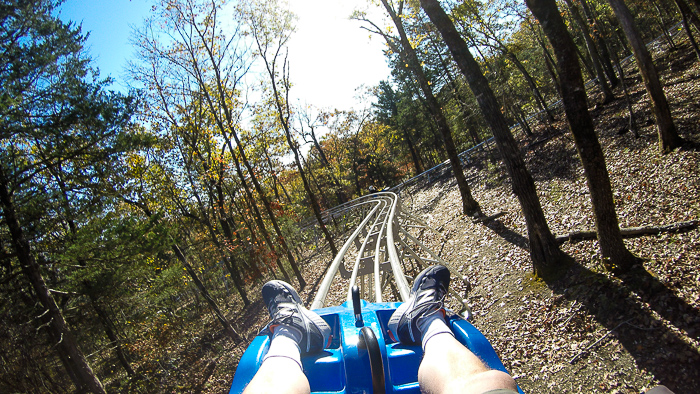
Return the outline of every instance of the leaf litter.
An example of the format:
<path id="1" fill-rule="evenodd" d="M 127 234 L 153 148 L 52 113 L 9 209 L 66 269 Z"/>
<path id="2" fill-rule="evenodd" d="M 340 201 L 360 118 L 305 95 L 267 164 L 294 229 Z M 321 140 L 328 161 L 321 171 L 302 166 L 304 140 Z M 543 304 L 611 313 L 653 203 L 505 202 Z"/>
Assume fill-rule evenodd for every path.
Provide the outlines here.
<path id="1" fill-rule="evenodd" d="M 526 393 L 639 393 L 661 383 L 678 393 L 700 393 L 700 230 L 625 239 L 626 246 L 645 261 L 637 272 L 617 277 L 603 271 L 597 241 L 566 242 L 560 247 L 577 261 L 559 280 L 547 283 L 533 275 L 527 247 L 527 227 L 502 166 L 478 166 L 490 159 L 485 151 L 465 169 L 473 193 L 487 215 L 506 213 L 485 226 L 461 215 L 454 208 L 461 206 L 456 185 L 448 174 L 430 183 L 401 192 L 404 207 L 428 221 L 440 234 L 424 233 L 422 240 L 471 281 L 472 289 L 467 298 L 474 314 L 471 322 L 487 336 L 509 371 Z M 610 174 L 620 226 L 662 225 L 700 219 L 700 137 L 698 133 L 700 126 L 700 66 L 686 43 L 678 51 L 655 54 L 679 132 L 690 144 L 667 155 L 659 155 L 654 122 L 637 69 L 627 69 L 627 81 L 634 99 L 640 138 L 617 133 L 626 123 L 626 106 L 620 90 L 614 103 L 591 109 Z M 545 214 L 554 235 L 596 229 L 585 178 L 561 112 L 554 126 L 558 131 L 547 141 L 528 149 L 529 140 L 520 141 L 526 161 L 534 179 Z M 208 319 L 195 329 L 197 350 L 184 355 L 179 373 L 192 384 L 170 388 L 195 387 L 203 392 L 227 392 L 238 361 L 249 342 L 267 322 L 267 312 L 259 297 L 261 283 L 255 283 L 249 292 L 254 304 L 231 318 L 234 325 L 248 340 L 238 345 L 224 339 L 214 320 Z M 323 248 L 307 252 L 301 266 L 309 285 L 299 294 L 309 305 L 332 257 Z M 346 287 L 338 283 L 329 296 L 327 306 L 344 302 Z M 241 304 L 236 299 L 230 306 L 232 311 L 241 311 Z M 453 280 L 461 292 L 465 287 Z M 448 305 L 456 306 L 455 300 L 448 300 Z M 589 104 L 594 108 L 595 94 Z"/>

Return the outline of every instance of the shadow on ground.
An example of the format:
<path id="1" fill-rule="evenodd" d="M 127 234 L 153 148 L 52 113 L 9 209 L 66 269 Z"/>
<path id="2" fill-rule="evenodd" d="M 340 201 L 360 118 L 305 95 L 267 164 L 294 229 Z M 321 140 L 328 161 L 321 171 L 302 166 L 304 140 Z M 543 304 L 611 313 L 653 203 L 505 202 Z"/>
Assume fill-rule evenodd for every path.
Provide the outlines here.
<path id="1" fill-rule="evenodd" d="M 580 303 L 589 315 L 595 316 L 596 321 L 617 337 L 620 343 L 635 360 L 639 368 L 650 372 L 665 385 L 677 393 L 700 393 L 700 354 L 684 336 L 698 340 L 700 336 L 700 311 L 692 307 L 641 266 L 637 266 L 628 273 L 614 277 L 595 272 L 575 262 L 563 276 L 547 283 L 553 292 Z M 494 220 L 484 224 L 506 241 L 528 251 L 528 241 L 526 237 L 508 228 L 500 221 Z M 586 362 L 579 359 L 573 363 Z M 590 351 L 597 351 L 594 346 Z"/>
<path id="2" fill-rule="evenodd" d="M 656 376 L 662 383 L 677 393 L 700 393 L 700 353 L 676 331 L 682 330 L 691 337 L 698 338 L 697 321 L 698 311 L 679 298 L 661 282 L 642 267 L 637 267 L 631 272 L 616 278 L 611 278 L 603 274 L 597 273 L 577 263 L 560 280 L 552 281 L 547 284 L 554 292 L 581 303 L 588 314 L 595 316 L 596 320 L 610 331 L 614 331 L 620 343 L 635 360 L 639 368 L 647 370 Z M 668 320 L 669 324 L 659 319 L 655 313 Z M 595 347 L 589 351 L 595 352 Z"/>
<path id="3" fill-rule="evenodd" d="M 526 250 L 529 250 L 529 243 L 528 238 L 515 231 L 512 230 L 506 226 L 499 220 L 492 220 L 484 223 L 484 225 L 508 242 L 519 248 Z"/>

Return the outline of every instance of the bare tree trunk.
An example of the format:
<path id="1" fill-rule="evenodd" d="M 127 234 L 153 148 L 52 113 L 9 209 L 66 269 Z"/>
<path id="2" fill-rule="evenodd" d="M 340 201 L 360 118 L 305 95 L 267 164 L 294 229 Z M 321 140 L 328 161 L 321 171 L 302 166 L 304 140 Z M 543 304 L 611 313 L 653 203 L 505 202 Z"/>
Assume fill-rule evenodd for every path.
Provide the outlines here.
<path id="1" fill-rule="evenodd" d="M 512 106 L 513 108 L 512 110 L 516 118 L 518 123 L 520 124 L 523 131 L 529 139 L 534 136 L 533 132 L 527 121 L 527 118 L 523 111 L 520 107 L 516 106 Z"/>
<path id="2" fill-rule="evenodd" d="M 534 182 L 523 160 L 518 147 L 500 111 L 500 106 L 478 64 L 472 56 L 466 43 L 461 37 L 446 13 L 441 7 L 437 0 L 420 0 L 421 5 L 431 20 L 443 37 L 460 69 L 467 80 L 493 133 L 507 169 L 512 180 L 514 191 L 521 205 L 527 224 L 530 247 L 530 255 L 532 259 L 534 271 L 544 277 L 549 277 L 557 273 L 567 260 L 567 256 L 560 250 L 548 226 L 538 198 Z"/>
<path id="3" fill-rule="evenodd" d="M 595 132 L 593 122 L 587 108 L 585 92 L 581 70 L 573 49 L 575 45 L 568 32 L 554 0 L 525 0 L 534 15 L 540 22 L 554 49 L 558 62 L 558 70 L 564 95 L 563 99 L 566 114 L 584 170 L 591 196 L 599 238 L 599 244 L 604 264 L 608 270 L 619 272 L 627 271 L 640 260 L 626 249 L 621 236 L 617 217 L 614 206 L 612 191 L 603 153 Z"/>
<path id="4" fill-rule="evenodd" d="M 401 43 L 401 50 L 397 52 L 402 53 L 409 67 L 418 81 L 420 87 L 424 95 L 430 111 L 437 125 L 439 131 L 443 139 L 444 145 L 461 195 L 463 214 L 470 216 L 482 216 L 481 208 L 478 203 L 473 197 L 465 176 L 453 139 L 451 131 L 440 105 L 434 95 L 429 82 L 423 71 L 421 64 L 415 51 L 411 45 L 403 27 L 403 23 L 400 17 L 388 3 L 387 0 L 380 0 L 389 14 L 397 29 L 400 36 Z"/>
<path id="5" fill-rule="evenodd" d="M 409 149 L 410 154 L 414 165 L 415 173 L 417 175 L 423 172 L 423 171 L 417 151 L 410 135 L 406 129 L 402 128 L 402 133 Z"/>
<path id="6" fill-rule="evenodd" d="M 259 215 L 259 212 L 256 201 L 252 199 L 252 196 L 247 196 L 245 199 L 246 204 L 253 213 L 258 212 L 253 217 L 257 225 L 258 229 L 263 236 L 263 241 L 267 244 L 267 248 L 269 248 L 273 255 L 275 260 L 275 263 L 280 270 L 285 281 L 291 282 L 291 278 L 284 267 L 283 263 L 276 251 L 276 249 L 271 243 L 269 234 L 262 221 L 262 219 Z"/>
<path id="7" fill-rule="evenodd" d="M 548 49 L 544 40 L 541 36 L 541 30 L 528 22 L 528 25 L 533 35 L 543 51 L 545 63 L 547 70 L 551 77 L 560 98 L 562 95 L 561 87 L 559 84 L 559 79 L 555 71 L 555 63 Z"/>
<path id="8" fill-rule="evenodd" d="M 596 74 L 593 70 L 592 65 L 588 63 L 588 60 L 584 55 L 579 49 L 576 45 L 575 50 L 576 52 L 587 73 L 590 78 L 596 78 Z"/>
<path id="9" fill-rule="evenodd" d="M 633 134 L 635 138 L 639 138 L 639 134 L 635 118 L 636 118 L 629 93 L 629 89 L 625 80 L 625 73 L 618 56 L 615 52 L 613 52 L 614 60 L 619 73 L 625 99 L 629 114 L 628 123 L 628 127 Z"/>
<path id="10" fill-rule="evenodd" d="M 357 161 L 355 157 L 353 157 L 353 160 L 351 160 L 353 182 L 355 186 L 356 194 L 359 197 L 363 195 L 361 186 L 359 182 L 359 168 Z"/>
<path id="11" fill-rule="evenodd" d="M 320 156 L 322 163 L 323 166 L 326 167 L 330 165 L 330 164 L 325 153 L 317 139 L 314 128 L 310 126 L 310 131 L 309 135 L 311 136 L 313 144 Z"/>
<path id="12" fill-rule="evenodd" d="M 689 18 L 700 32 L 700 20 L 690 8 L 683 0 L 675 0 L 675 2 L 681 12 L 683 25 L 698 59 L 700 59 L 700 48 L 697 43 L 692 33 L 691 28 L 689 24 Z"/>
<path id="13" fill-rule="evenodd" d="M 233 327 L 222 312 L 215 300 L 210 294 L 198 276 L 195 269 L 191 265 L 182 251 L 173 239 L 171 247 L 172 250 L 181 264 L 192 280 L 199 291 L 199 292 L 209 305 L 217 319 L 222 325 L 226 334 L 235 342 L 240 342 L 242 338 Z M 134 201 L 122 197 L 126 202 L 141 209 L 147 217 L 151 218 L 153 214 L 145 203 Z M 196 291 L 194 296 L 197 296 Z"/>
<path id="14" fill-rule="evenodd" d="M 666 39 L 670 49 L 675 50 L 677 49 L 677 47 L 668 31 L 668 25 L 664 17 L 665 11 L 661 8 L 656 0 L 650 0 L 658 14 L 658 18 L 656 20 L 657 24 L 658 23 L 662 33 Z"/>
<path id="15" fill-rule="evenodd" d="M 229 252 L 228 248 L 221 244 L 214 233 L 212 239 L 216 246 L 219 250 L 236 289 L 244 303 L 244 308 L 251 304 L 247 294 L 244 281 L 242 279 L 237 263 L 233 254 Z M 219 181 L 214 186 L 216 190 L 216 196 L 215 200 L 218 208 L 216 214 L 219 222 L 225 239 L 230 246 L 234 244 L 233 233 L 229 224 L 224 205 L 224 198 L 223 187 Z M 223 180 L 223 175 L 218 178 Z"/>
<path id="16" fill-rule="evenodd" d="M 516 67 L 521 73 L 530 87 L 532 91 L 536 103 L 540 108 L 540 110 L 546 114 L 549 122 L 553 122 L 556 120 L 547 106 L 546 101 L 543 97 L 539 88 L 534 79 L 519 59 L 516 54 L 511 51 L 498 37 L 497 33 L 493 31 L 488 23 L 483 23 L 482 25 L 483 33 L 487 38 L 496 42 L 496 46 Z M 475 19 L 482 20 L 481 16 L 476 8 L 470 6 L 470 8 Z M 476 45 L 471 37 L 469 39 L 473 47 L 478 49 L 479 45 Z M 482 58 L 486 59 L 482 53 Z"/>
<path id="17" fill-rule="evenodd" d="M 274 267 L 270 265 L 266 259 L 260 257 L 255 251 L 254 245 L 258 243 L 258 239 L 255 230 L 254 226 L 250 221 L 245 218 L 244 210 L 241 208 L 233 201 L 233 206 L 235 207 L 245 226 L 248 230 L 250 235 L 250 241 L 246 246 L 241 235 L 237 237 L 239 244 L 243 250 L 247 251 L 252 264 L 258 266 L 257 262 L 263 264 L 276 280 L 277 276 Z M 287 276 L 284 278 L 289 282 L 289 277 Z M 286 273 L 286 270 L 281 272 Z"/>
<path id="18" fill-rule="evenodd" d="M 402 134 L 406 143 L 414 165 L 415 175 L 421 174 L 424 170 L 421 165 L 420 158 L 413 141 L 407 128 L 398 126 L 395 121 L 392 121 L 394 128 L 399 130 Z M 391 102 L 391 113 L 392 119 L 396 119 L 398 115 L 398 109 L 394 98 Z M 450 82 L 451 87 L 456 91 L 453 80 L 440 56 L 442 66 L 446 73 Z"/>
<path id="19" fill-rule="evenodd" d="M 513 63 L 523 76 L 533 92 L 533 95 L 537 104 L 540 108 L 547 116 L 547 118 L 550 122 L 554 122 L 555 118 L 547 106 L 546 102 L 541 93 L 541 92 L 534 79 L 514 53 L 507 48 L 502 42 L 494 37 L 494 39 L 497 43 L 501 52 Z"/>
<path id="20" fill-rule="evenodd" d="M 128 375 L 133 376 L 136 374 L 129 362 L 124 350 L 118 337 L 112 328 L 111 323 L 106 311 L 101 307 L 90 293 L 90 301 L 105 331 L 105 333 L 109 340 L 111 345 L 115 351 L 122 367 L 124 368 Z"/>
<path id="21" fill-rule="evenodd" d="M 292 200 L 283 184 L 279 179 L 275 170 L 270 156 L 267 150 L 268 146 L 266 145 L 264 148 L 264 152 L 266 160 L 270 169 L 270 171 L 274 180 L 275 186 L 274 184 L 276 196 L 280 193 L 277 190 L 277 185 L 279 185 L 283 192 L 288 203 L 291 204 Z M 278 200 L 282 200 L 279 198 L 278 196 Z"/>
<path id="22" fill-rule="evenodd" d="M 107 314 L 100 306 L 95 298 L 93 291 L 93 286 L 90 281 L 86 280 L 82 282 L 84 288 L 97 315 L 99 320 L 103 326 L 106 335 L 110 341 L 123 367 L 128 374 L 132 376 L 135 374 L 125 355 L 124 351 L 113 329 Z M 78 230 L 70 204 L 70 200 L 68 196 L 68 188 L 62 176 L 63 171 L 60 165 L 56 167 L 51 167 L 47 168 L 54 177 L 61 191 L 61 202 L 69 229 L 71 233 L 71 238 L 76 239 Z M 84 268 L 86 265 L 86 261 L 79 259 L 78 264 Z"/>
<path id="23" fill-rule="evenodd" d="M 620 81 L 615 72 L 609 48 L 606 41 L 602 36 L 600 30 L 599 23 L 590 9 L 587 0 L 580 0 L 582 8 L 588 22 L 592 27 L 592 34 L 595 42 L 600 52 L 601 61 L 605 72 L 613 88 L 617 87 L 619 85 Z"/>
<path id="24" fill-rule="evenodd" d="M 615 99 L 607 80 L 597 48 L 590 34 L 586 23 L 571 0 L 565 0 L 570 11 L 576 23 L 578 24 L 581 31 L 593 64 L 598 84 L 603 94 L 603 104 L 608 103 Z"/>
<path id="25" fill-rule="evenodd" d="M 304 159 L 303 155 L 300 156 L 302 167 L 306 168 L 306 172 L 311 180 L 317 191 L 320 198 L 318 199 L 320 200 L 319 204 L 328 209 L 330 200 L 325 194 L 322 189 L 324 189 L 319 182 L 314 172 L 308 162 Z"/>
<path id="26" fill-rule="evenodd" d="M 439 55 L 442 67 L 448 79 L 450 87 L 451 87 L 456 101 L 461 105 L 461 113 L 468 132 L 474 145 L 475 146 L 482 142 L 472 123 L 467 121 L 471 112 L 466 100 L 460 92 L 457 84 L 442 55 L 437 49 L 437 45 L 433 44 L 433 45 Z"/>
<path id="27" fill-rule="evenodd" d="M 213 81 L 206 81 L 202 67 L 196 60 L 192 61 L 194 75 L 201 90 L 202 97 L 206 102 L 225 141 L 234 159 L 237 173 L 240 178 L 248 196 L 252 201 L 252 194 L 249 189 L 243 173 L 240 167 L 241 160 L 246 168 L 251 181 L 269 217 L 277 236 L 276 240 L 281 246 L 300 283 L 300 288 L 304 288 L 306 283 L 300 273 L 295 260 L 285 240 L 269 202 L 246 155 L 237 133 L 233 110 L 230 103 L 228 94 L 234 90 L 239 77 L 230 75 L 223 75 L 220 60 L 216 58 L 216 48 L 210 44 L 201 29 L 193 29 L 204 44 L 202 48 L 191 46 L 186 47 L 192 59 L 197 59 L 196 50 L 204 49 L 209 59 L 214 76 Z M 258 224 L 262 226 L 261 230 L 264 234 L 269 247 L 273 247 L 261 218 Z M 240 159 L 237 158 L 231 142 L 231 136 L 235 140 Z M 261 217 L 255 203 L 256 216 Z M 210 83 L 215 83 L 215 92 L 211 88 Z M 191 26 L 196 26 L 195 20 L 190 20 Z M 219 116 L 222 111 L 224 116 Z"/>
<path id="28" fill-rule="evenodd" d="M 207 229 L 210 238 L 218 250 L 221 258 L 225 259 L 229 254 L 221 244 L 218 238 L 221 233 L 215 227 L 206 213 L 207 210 L 197 189 L 196 184 L 190 171 L 190 167 L 186 165 L 186 170 L 187 177 L 192 187 L 192 192 L 199 207 L 201 214 L 199 216 L 187 211 L 183 206 L 183 215 L 193 218 Z M 223 204 L 223 188 L 221 182 L 223 178 L 223 174 L 219 174 L 219 182 L 213 186 L 211 183 L 206 183 L 206 192 L 208 197 L 212 203 L 216 202 L 217 208 L 215 215 L 215 220 L 222 224 L 225 236 L 227 236 L 226 231 L 228 224 L 222 215 L 225 215 L 225 210 Z M 246 307 L 250 304 L 244 284 L 238 271 L 236 270 L 227 262 L 226 266 L 228 269 L 232 280 Z M 207 166 L 205 166 L 206 171 L 216 171 Z M 196 147 L 192 147 L 196 152 Z M 216 193 L 212 188 L 216 188 Z"/>
<path id="29" fill-rule="evenodd" d="M 83 385 L 82 382 L 79 378 L 74 364 L 68 355 L 63 350 L 61 347 L 57 347 L 56 352 L 70 379 L 74 384 L 76 393 L 89 392 Z M 55 337 L 55 330 L 47 330 L 49 344 L 53 345 L 57 344 L 61 341 L 61 337 Z M 48 327 L 52 321 L 45 313 L 39 317 L 38 321 L 41 323 L 41 327 Z M 27 294 L 26 298 L 29 298 L 27 305 L 36 305 L 36 300 L 31 298 Z"/>
<path id="30" fill-rule="evenodd" d="M 104 387 L 91 368 L 87 360 L 78 345 L 73 334 L 64 318 L 62 313 L 55 301 L 41 273 L 41 268 L 34 258 L 29 243 L 25 237 L 15 210 L 10 191 L 9 182 L 0 166 L 0 202 L 16 256 L 22 268 L 22 272 L 30 284 L 39 302 L 46 311 L 46 317 L 49 322 L 47 328 L 51 333 L 50 337 L 58 339 L 58 352 L 65 354 L 60 358 L 71 365 L 68 368 L 76 388 L 94 393 L 105 393 Z"/>
<path id="31" fill-rule="evenodd" d="M 326 155 L 322 147 L 318 141 L 315 131 L 314 127 L 309 124 L 310 134 L 313 144 L 320 156 L 323 168 L 328 168 L 331 180 L 334 185 L 336 190 L 334 192 L 339 203 L 340 204 L 347 202 L 347 198 L 340 183 L 335 175 Z"/>
<path id="32" fill-rule="evenodd" d="M 289 281 L 289 277 L 284 268 L 283 265 L 278 256 L 274 245 L 262 219 L 262 217 L 254 197 L 248 185 L 235 152 L 229 140 L 228 139 L 229 149 L 234 159 L 235 168 L 245 192 L 248 203 L 253 212 L 255 221 L 268 247 L 274 255 L 278 266 L 282 272 L 284 277 Z"/>
<path id="33" fill-rule="evenodd" d="M 224 332 L 236 342 L 240 342 L 242 338 L 236 331 L 227 319 L 212 296 L 211 296 L 206 288 L 199 278 L 194 269 L 190 264 L 182 251 L 177 244 L 173 243 L 172 245 L 172 249 L 178 259 L 185 269 L 186 271 L 193 281 L 199 292 L 209 305 L 217 319 L 222 325 L 224 329 Z"/>
<path id="34" fill-rule="evenodd" d="M 285 133 L 288 143 L 294 154 L 295 162 L 305 190 L 311 202 L 312 209 L 327 242 L 328 242 L 332 255 L 335 256 L 338 252 L 332 236 L 324 223 L 319 204 L 314 193 L 312 191 L 306 175 L 301 163 L 299 154 L 291 135 L 289 128 L 285 128 Z M 280 112 L 280 118 L 282 115 Z"/>
<path id="35" fill-rule="evenodd" d="M 285 44 L 289 38 L 289 34 L 292 29 L 289 19 L 285 19 L 287 15 L 274 15 L 276 11 L 287 12 L 280 10 L 272 10 L 273 18 L 281 17 L 282 21 L 273 34 L 275 38 L 271 39 L 263 25 L 266 21 L 258 19 L 261 15 L 252 8 L 249 21 L 252 34 L 269 77 L 272 97 L 280 124 L 285 134 L 286 140 L 294 155 L 295 163 L 305 191 L 310 201 L 313 213 L 321 229 L 333 255 L 338 253 L 332 235 L 324 223 L 319 204 L 311 188 L 300 160 L 296 142 L 291 134 L 291 126 L 290 122 L 291 112 L 288 94 L 291 85 L 289 81 L 286 56 L 283 60 L 280 56 Z M 291 265 L 301 283 L 305 285 L 296 262 Z M 278 60 L 282 60 L 282 70 L 277 69 Z M 270 55 L 267 51 L 270 45 L 275 45 Z M 281 75 L 281 85 L 278 79 Z M 285 91 L 280 91 L 281 86 Z"/>
<path id="36" fill-rule="evenodd" d="M 656 120 L 659 139 L 660 151 L 665 154 L 670 152 L 681 145 L 684 140 L 679 136 L 672 117 L 670 109 L 651 55 L 634 25 L 634 19 L 623 0 L 608 0 L 618 19 L 632 48 L 645 84 L 652 106 Z"/>
<path id="37" fill-rule="evenodd" d="M 234 149 L 231 143 L 230 136 L 234 138 L 240 158 L 246 168 L 255 189 L 269 217 L 277 236 L 276 240 L 287 255 L 287 259 L 293 270 L 299 282 L 300 290 L 306 286 L 306 282 L 300 272 L 298 266 L 282 233 L 275 215 L 271 208 L 270 202 L 261 186 L 249 161 L 246 155 L 233 123 L 233 119 L 230 108 L 224 104 L 224 112 L 226 119 L 226 123 L 228 127 L 224 127 L 222 120 L 217 119 L 220 128 L 225 137 L 228 146 L 232 156 L 236 156 Z M 220 98 L 225 102 L 225 95 L 223 86 L 219 78 L 217 78 Z M 239 176 L 243 176 L 238 163 L 239 159 L 235 159 L 236 165 Z M 215 110 L 208 94 L 206 96 L 210 103 L 212 110 Z M 241 182 L 245 183 L 245 179 L 241 178 Z"/>
<path id="38" fill-rule="evenodd" d="M 215 237 L 214 242 L 221 252 L 226 267 L 230 274 L 236 288 L 244 303 L 244 308 L 251 304 L 245 289 L 245 283 L 241 275 L 239 267 L 239 263 L 236 259 L 234 254 L 230 252 L 231 248 L 221 244 Z M 216 214 L 219 222 L 221 226 L 221 230 L 228 245 L 233 245 L 235 241 L 233 231 L 231 227 L 231 217 L 227 213 L 224 203 L 224 189 L 221 181 L 224 177 L 220 176 L 218 181 L 215 185 L 216 195 L 214 199 L 218 208 Z M 256 274 L 260 274 L 256 267 Z"/>

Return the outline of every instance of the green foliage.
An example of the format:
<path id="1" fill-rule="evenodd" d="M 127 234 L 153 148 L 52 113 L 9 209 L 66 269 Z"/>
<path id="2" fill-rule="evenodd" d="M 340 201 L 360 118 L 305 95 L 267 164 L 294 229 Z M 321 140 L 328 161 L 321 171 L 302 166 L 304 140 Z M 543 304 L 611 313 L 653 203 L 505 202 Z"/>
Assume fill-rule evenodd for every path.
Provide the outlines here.
<path id="1" fill-rule="evenodd" d="M 68 321 L 72 325 L 83 351 L 93 351 L 104 345 L 105 340 L 95 315 L 90 312 L 90 302 L 110 302 L 129 289 L 117 285 L 124 279 L 125 267 L 147 255 L 158 242 L 135 218 L 117 216 L 113 191 L 117 188 L 125 155 L 148 144 L 150 139 L 143 136 L 130 122 L 135 106 L 135 98 L 108 91 L 109 80 L 99 80 L 98 72 L 90 68 L 89 59 L 82 50 L 85 37 L 77 27 L 62 22 L 53 15 L 57 3 L 52 1 L 12 1 L 0 7 L 0 18 L 4 21 L 0 41 L 4 55 L 0 72 L 0 131 L 0 182 L 9 199 L 3 202 L 3 219 L 0 234 L 3 268 L 0 291 L 5 299 L 13 299 L 12 310 L 16 317 L 29 323 L 25 329 L 16 331 L 13 340 L 38 349 L 15 355 L 19 366 L 26 357 L 36 357 L 43 362 L 28 369 L 58 384 L 52 391 L 62 391 L 64 373 L 56 370 L 55 342 L 59 340 L 46 326 L 36 292 L 19 274 L 29 271 L 18 264 L 16 247 L 5 249 L 7 245 L 18 243 L 18 235 L 9 231 L 9 214 L 15 214 L 34 259 L 41 265 L 41 274 Z M 14 375 L 3 391 L 40 391 L 47 388 L 23 372 Z M 42 335 L 27 335 L 31 326 Z"/>
<path id="2" fill-rule="evenodd" d="M 59 0 L 7 0 L 0 6 L 2 65 L 0 69 L 0 181 L 7 187 L 24 232 L 48 286 L 87 354 L 92 354 L 99 375 L 110 377 L 113 390 L 156 391 L 155 383 L 185 362 L 168 346 L 198 330 L 206 310 L 191 276 L 172 253 L 172 244 L 180 245 L 197 277 L 231 316 L 243 305 L 225 261 L 239 273 L 244 290 L 275 266 L 280 257 L 260 234 L 272 221 L 264 213 L 258 222 L 254 209 L 265 195 L 284 238 L 294 250 L 300 244 L 314 249 L 296 224 L 311 214 L 309 199 L 297 170 L 290 167 L 288 132 L 294 149 L 309 144 L 302 162 L 312 188 L 324 209 L 366 193 L 368 186 L 389 187 L 446 159 L 442 142 L 410 70 L 391 45 L 385 52 L 393 75 L 372 90 L 376 103 L 371 111 L 317 110 L 290 105 L 287 95 L 292 86 L 283 61 L 286 41 L 293 35 L 295 18 L 281 2 L 244 1 L 229 9 L 225 1 L 160 1 L 134 39 L 139 55 L 130 72 L 143 87 L 137 97 L 109 91 L 109 80 L 101 80 L 84 49 L 85 36 L 76 25 L 63 23 L 54 16 Z M 513 119 L 517 109 L 528 115 L 538 110 L 532 90 L 513 58 L 519 61 L 549 101 L 556 99 L 556 88 L 547 69 L 539 27 L 518 0 L 453 1 L 452 17 L 497 93 L 504 113 Z M 12 244 L 4 206 L 0 222 L 0 293 L 5 301 L 0 307 L 0 350 L 8 362 L 0 383 L 2 392 L 70 391 L 70 383 L 54 350 L 57 340 L 48 334 L 42 310 L 24 276 Z M 442 41 L 420 9 L 417 1 L 404 2 L 401 18 L 429 82 L 450 125 L 459 150 L 465 150 L 489 136 L 473 96 Z M 671 0 L 658 0 L 662 14 L 644 0 L 627 0 L 648 40 L 678 17 Z M 612 49 L 623 55 L 624 44 L 616 39 L 617 24 L 606 0 L 588 0 Z M 113 349 L 121 345 L 129 361 L 147 380 L 125 378 Z M 272 80 L 248 72 L 259 57 L 269 60 Z M 393 44 L 395 29 L 369 25 Z M 262 193 L 245 193 L 253 175 L 261 182 Z M 489 184 L 503 183 L 491 163 L 487 165 Z M 255 89 L 250 95 L 241 88 L 244 76 Z M 115 343 L 105 335 L 110 329 L 119 337 Z M 98 309 L 106 311 L 107 319 L 98 315 Z"/>

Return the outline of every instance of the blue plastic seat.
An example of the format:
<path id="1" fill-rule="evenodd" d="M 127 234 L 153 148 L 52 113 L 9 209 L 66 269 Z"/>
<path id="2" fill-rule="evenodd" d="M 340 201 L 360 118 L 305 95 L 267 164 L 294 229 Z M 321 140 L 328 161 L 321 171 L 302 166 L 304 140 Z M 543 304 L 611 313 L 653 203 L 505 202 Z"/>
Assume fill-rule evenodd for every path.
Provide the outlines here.
<path id="1" fill-rule="evenodd" d="M 347 302 L 340 306 L 314 310 L 332 327 L 333 339 L 329 347 L 322 352 L 313 354 L 302 354 L 302 362 L 312 393 L 366 393 L 373 392 L 373 383 L 368 351 L 360 339 L 360 331 L 362 327 L 357 325 L 352 306 Z M 375 336 L 381 355 L 385 393 L 420 393 L 417 379 L 418 369 L 422 356 L 421 346 L 408 346 L 392 341 L 387 334 L 388 330 L 387 325 L 391 315 L 401 303 L 368 303 L 361 300 L 363 326 L 371 328 Z M 472 324 L 457 316 L 448 317 L 449 324 L 456 338 L 484 361 L 490 368 L 507 372 L 488 340 Z M 239 362 L 233 381 L 230 393 L 241 393 L 256 373 L 269 346 L 269 336 L 263 331 L 251 343 Z"/>

